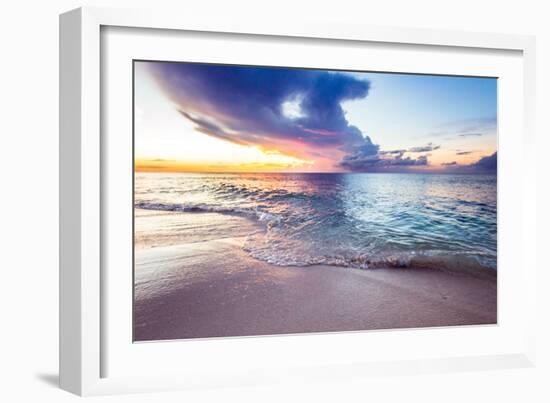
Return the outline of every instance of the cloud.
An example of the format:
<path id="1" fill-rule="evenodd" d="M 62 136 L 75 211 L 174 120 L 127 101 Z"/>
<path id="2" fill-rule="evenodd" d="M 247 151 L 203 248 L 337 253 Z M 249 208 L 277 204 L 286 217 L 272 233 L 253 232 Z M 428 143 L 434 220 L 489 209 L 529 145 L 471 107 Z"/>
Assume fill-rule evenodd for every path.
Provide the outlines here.
<path id="1" fill-rule="evenodd" d="M 447 168 L 452 169 L 452 172 L 459 173 L 496 173 L 497 169 L 497 151 L 492 154 L 481 158 L 477 161 L 475 163 L 463 165 L 458 163 L 457 161 L 445 162 L 441 163 L 441 165 Z"/>
<path id="2" fill-rule="evenodd" d="M 476 151 L 458 151 L 457 150 L 456 155 L 468 155 L 473 153 L 474 152 Z"/>
<path id="3" fill-rule="evenodd" d="M 399 150 L 379 151 L 379 146 L 372 143 L 369 137 L 365 139 L 368 144 L 358 148 L 352 153 L 345 156 L 339 164 L 340 167 L 356 172 L 372 172 L 399 167 L 424 166 L 428 165 L 428 158 L 425 154 L 416 158 L 407 157 L 403 158 L 403 154 L 409 150 Z"/>
<path id="4" fill-rule="evenodd" d="M 410 148 L 406 151 L 413 153 L 427 152 L 436 150 L 440 148 L 440 146 L 438 145 L 434 145 L 431 143 L 427 143 L 429 144 L 425 146 L 415 147 Z"/>
<path id="5" fill-rule="evenodd" d="M 242 145 L 260 146 L 265 153 L 273 149 L 288 155 L 310 158 L 350 171 L 370 171 L 425 166 L 429 165 L 429 152 L 440 149 L 440 145 L 432 144 L 392 150 L 380 150 L 380 146 L 369 136 L 348 121 L 341 104 L 347 101 L 363 99 L 369 95 L 370 82 L 350 74 L 330 71 L 269 67 L 235 66 L 188 63 L 143 62 L 145 67 L 182 116 L 193 124 L 196 131 L 226 141 Z M 490 123 L 480 120 L 454 123 L 455 133 L 467 135 L 483 131 L 474 129 Z"/>
<path id="6" fill-rule="evenodd" d="M 414 160 L 414 165 L 428 165 L 428 163 L 427 156 L 421 156 Z"/>
<path id="7" fill-rule="evenodd" d="M 471 132 L 469 133 L 460 133 L 459 136 L 462 137 L 468 137 L 481 136 L 485 134 L 486 133 L 476 132 Z"/>
<path id="8" fill-rule="evenodd" d="M 279 149 L 285 152 L 318 152 L 320 148 L 340 150 L 340 155 L 359 152 L 373 145 L 369 138 L 365 138 L 360 130 L 348 122 L 341 104 L 345 101 L 364 98 L 368 95 L 370 83 L 348 74 L 316 70 L 267 67 L 232 66 L 182 63 L 147 62 L 147 68 L 160 86 L 184 117 L 196 124 L 196 130 L 214 137 L 239 144 L 260 146 L 266 149 Z"/>
<path id="9" fill-rule="evenodd" d="M 403 155 L 406 151 L 407 153 L 407 149 L 397 149 L 395 150 L 386 150 L 380 151 L 380 154 L 383 155 Z"/>
<path id="10" fill-rule="evenodd" d="M 353 171 L 360 171 L 373 166 L 380 162 L 381 158 L 379 154 L 379 146 L 373 143 L 368 135 L 364 140 L 363 144 L 354 148 L 349 154 L 345 155 L 339 163 L 338 166 Z"/>
<path id="11" fill-rule="evenodd" d="M 492 172 L 497 170 L 497 152 L 494 152 L 492 155 L 483 157 L 481 159 L 474 163 L 469 165 L 470 168 L 472 168 L 477 171 L 483 171 Z"/>
<path id="12" fill-rule="evenodd" d="M 180 114 L 192 122 L 196 124 L 195 130 L 204 134 L 238 144 L 245 144 L 236 137 L 228 133 L 223 129 L 216 124 L 207 120 L 206 118 L 196 117 L 192 116 L 191 114 L 181 110 L 178 110 Z"/>
<path id="13" fill-rule="evenodd" d="M 497 125 L 497 119 L 495 115 L 490 117 L 486 117 L 461 120 L 448 123 L 440 126 L 433 132 L 428 135 L 430 136 L 453 136 L 466 137 L 481 136 L 496 133 Z"/>
<path id="14" fill-rule="evenodd" d="M 497 121 L 496 116 L 490 116 L 492 117 L 487 117 L 471 119 L 464 120 L 456 122 L 457 126 L 461 128 L 461 133 L 481 132 L 483 134 L 487 132 L 496 130 L 497 125 Z"/>
<path id="15" fill-rule="evenodd" d="M 401 157 L 406 153 L 421 153 L 433 151 L 440 149 L 440 145 L 434 145 L 433 143 L 429 143 L 425 146 L 421 146 L 413 147 L 406 149 L 383 150 L 378 153 L 382 156 L 388 155 L 396 157 L 396 158 Z"/>

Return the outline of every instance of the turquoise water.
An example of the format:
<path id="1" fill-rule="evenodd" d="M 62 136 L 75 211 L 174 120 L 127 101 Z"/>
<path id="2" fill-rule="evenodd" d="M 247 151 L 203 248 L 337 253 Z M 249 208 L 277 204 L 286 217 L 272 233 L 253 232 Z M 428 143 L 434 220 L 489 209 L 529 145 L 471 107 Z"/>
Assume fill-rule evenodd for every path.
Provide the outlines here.
<path id="1" fill-rule="evenodd" d="M 193 213 L 210 212 L 243 216 L 258 223 L 262 230 L 249 234 L 243 247 L 252 257 L 278 265 L 305 266 L 319 264 L 364 268 L 387 266 L 407 266 L 416 261 L 446 263 L 456 266 L 481 266 L 497 269 L 497 181 L 495 175 L 401 174 L 357 174 L 353 173 L 315 174 L 200 174 L 167 173 L 135 173 L 135 208 Z"/>

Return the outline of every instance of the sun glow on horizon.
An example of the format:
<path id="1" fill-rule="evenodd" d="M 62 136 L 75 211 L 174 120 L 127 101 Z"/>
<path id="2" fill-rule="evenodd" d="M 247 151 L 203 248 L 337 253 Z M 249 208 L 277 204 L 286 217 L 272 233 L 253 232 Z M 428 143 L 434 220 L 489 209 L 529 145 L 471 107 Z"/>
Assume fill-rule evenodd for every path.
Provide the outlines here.
<path id="1" fill-rule="evenodd" d="M 199 158 L 190 157 L 183 159 L 147 158 L 137 157 L 134 164 L 136 171 L 145 172 L 219 172 L 223 171 L 242 172 L 255 170 L 260 172 L 273 171 L 287 171 L 299 169 L 305 170 L 314 165 L 313 161 L 303 159 L 283 154 L 275 150 L 264 150 L 256 146 L 245 146 L 219 140 L 213 139 L 216 146 L 208 148 L 208 155 L 202 153 Z"/>

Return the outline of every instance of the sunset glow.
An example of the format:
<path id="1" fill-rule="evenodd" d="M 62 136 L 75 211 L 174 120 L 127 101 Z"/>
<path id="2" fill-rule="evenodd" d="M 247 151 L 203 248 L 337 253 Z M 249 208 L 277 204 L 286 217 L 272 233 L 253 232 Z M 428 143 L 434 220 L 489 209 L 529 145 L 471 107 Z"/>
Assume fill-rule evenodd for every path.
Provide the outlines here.
<path id="1" fill-rule="evenodd" d="M 496 168 L 496 79 L 368 73 L 329 72 L 318 70 L 224 66 L 179 63 L 135 62 L 135 108 L 134 112 L 135 170 L 147 172 L 271 172 L 451 172 L 484 170 Z"/>

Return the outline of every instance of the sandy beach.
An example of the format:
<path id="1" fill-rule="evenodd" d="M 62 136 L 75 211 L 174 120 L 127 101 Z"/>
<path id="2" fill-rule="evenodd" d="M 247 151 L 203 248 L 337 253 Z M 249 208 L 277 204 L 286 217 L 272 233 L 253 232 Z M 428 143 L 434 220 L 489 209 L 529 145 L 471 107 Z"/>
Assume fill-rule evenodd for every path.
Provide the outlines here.
<path id="1" fill-rule="evenodd" d="M 262 229 L 245 218 L 209 213 L 195 214 L 136 210 L 134 341 L 318 332 L 486 324 L 497 323 L 496 276 L 449 272 L 433 268 L 358 269 L 330 266 L 288 267 L 275 266 L 249 257 L 242 249 L 246 234 Z"/>

